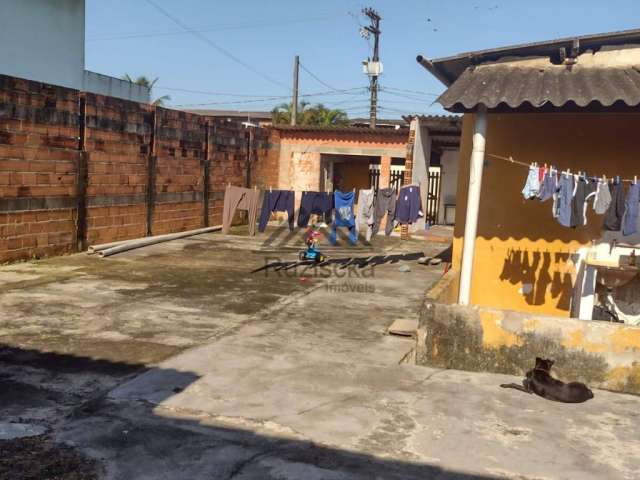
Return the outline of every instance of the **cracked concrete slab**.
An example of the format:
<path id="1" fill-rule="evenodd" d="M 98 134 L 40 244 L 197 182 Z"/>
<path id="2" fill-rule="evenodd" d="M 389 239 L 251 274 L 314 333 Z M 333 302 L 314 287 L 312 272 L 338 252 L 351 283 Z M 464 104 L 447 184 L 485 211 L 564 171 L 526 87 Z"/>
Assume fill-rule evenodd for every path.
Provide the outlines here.
<path id="1" fill-rule="evenodd" d="M 399 272 L 399 263 L 375 266 L 375 275 L 334 271 L 327 277 L 299 271 L 250 275 L 246 272 L 275 257 L 295 258 L 296 243 L 264 245 L 263 239 L 214 234 L 133 251 L 109 260 L 75 256 L 39 262 L 24 269 L 21 281 L 11 273 L 7 289 L 0 294 L 1 364 L 6 367 L 0 380 L 19 393 L 0 406 L 0 412 L 13 418 L 24 414 L 52 427 L 56 438 L 101 461 L 109 479 L 205 478 L 266 479 L 385 479 L 594 478 L 632 479 L 638 470 L 640 398 L 598 391 L 594 400 L 578 405 L 558 404 L 498 386 L 518 379 L 501 375 L 430 369 L 398 363 L 414 345 L 410 339 L 389 336 L 386 329 L 394 319 L 415 317 L 424 293 L 441 273 L 442 267 L 411 264 L 411 272 Z M 417 242 L 402 243 L 387 238 L 384 245 L 356 249 L 354 254 L 407 253 L 421 248 L 430 257 L 440 249 Z M 331 256 L 354 255 L 350 249 L 334 249 Z M 28 409 L 18 406 L 27 397 L 34 399 Z"/>

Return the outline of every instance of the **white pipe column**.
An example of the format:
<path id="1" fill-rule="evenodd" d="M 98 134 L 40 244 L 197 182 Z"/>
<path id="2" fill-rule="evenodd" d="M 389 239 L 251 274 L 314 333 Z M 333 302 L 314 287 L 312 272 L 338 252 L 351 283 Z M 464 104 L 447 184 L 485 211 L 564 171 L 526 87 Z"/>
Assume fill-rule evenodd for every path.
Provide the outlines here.
<path id="1" fill-rule="evenodd" d="M 468 194 L 465 224 L 461 270 L 459 296 L 458 300 L 460 305 L 466 305 L 470 304 L 471 287 L 475 249 L 482 179 L 485 154 L 487 115 L 486 106 L 480 104 L 474 117 L 474 127 L 472 151 L 470 161 L 470 166 Z"/>

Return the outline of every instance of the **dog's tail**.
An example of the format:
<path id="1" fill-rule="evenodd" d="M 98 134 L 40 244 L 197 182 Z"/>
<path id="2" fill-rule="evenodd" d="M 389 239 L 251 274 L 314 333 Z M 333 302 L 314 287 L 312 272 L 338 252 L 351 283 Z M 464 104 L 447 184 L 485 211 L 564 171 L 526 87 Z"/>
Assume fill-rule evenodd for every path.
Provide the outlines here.
<path id="1" fill-rule="evenodd" d="M 505 388 L 510 388 L 529 393 L 525 388 L 524 386 L 519 384 L 514 383 L 511 383 L 507 384 L 501 384 L 500 387 Z"/>

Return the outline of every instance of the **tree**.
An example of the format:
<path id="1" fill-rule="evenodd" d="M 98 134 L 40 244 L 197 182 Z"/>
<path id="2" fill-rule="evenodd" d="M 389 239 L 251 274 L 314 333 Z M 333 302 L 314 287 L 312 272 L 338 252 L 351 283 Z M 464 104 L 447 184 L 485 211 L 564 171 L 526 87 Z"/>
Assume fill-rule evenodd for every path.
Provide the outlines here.
<path id="1" fill-rule="evenodd" d="M 139 85 L 146 87 L 152 92 L 153 88 L 157 82 L 159 78 L 157 77 L 152 80 L 143 75 L 138 77 L 134 80 L 129 74 L 124 74 L 122 77 L 123 80 Z M 171 97 L 168 95 L 164 95 L 157 98 L 150 103 L 155 106 L 160 106 L 164 105 L 166 101 L 170 101 Z"/>
<path id="2" fill-rule="evenodd" d="M 305 101 L 301 101 L 298 107 L 297 120 L 297 125 L 311 125 L 338 126 L 347 125 L 349 121 L 347 114 L 343 110 L 335 109 L 329 109 L 322 104 L 317 104 L 313 106 Z M 274 124 L 290 124 L 292 113 L 292 103 L 284 103 L 272 109 L 273 120 Z"/>

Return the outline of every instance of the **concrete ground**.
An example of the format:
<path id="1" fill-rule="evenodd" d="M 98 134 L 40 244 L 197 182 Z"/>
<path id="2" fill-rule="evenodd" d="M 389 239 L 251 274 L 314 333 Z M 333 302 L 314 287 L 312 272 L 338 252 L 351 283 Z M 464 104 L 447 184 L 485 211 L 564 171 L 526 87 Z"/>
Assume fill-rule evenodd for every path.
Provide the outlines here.
<path id="1" fill-rule="evenodd" d="M 209 234 L 138 250 L 107 259 L 80 255 L 0 267 L 0 414 L 3 420 L 29 422 L 47 426 L 57 440 L 73 446 L 104 464 L 105 479 L 222 479 L 471 478 L 635 478 L 640 465 L 639 398 L 599 391 L 593 401 L 578 405 L 558 404 L 512 390 L 497 387 L 516 378 L 500 375 L 434 370 L 401 363 L 413 346 L 411 339 L 387 336 L 384 329 L 398 318 L 415 318 L 425 291 L 439 278 L 443 267 L 418 265 L 409 254 L 420 252 L 432 257 L 443 245 L 380 238 L 374 246 L 330 249 L 332 257 L 396 254 L 407 259 L 366 269 L 339 269 L 248 273 L 273 258 L 294 259 L 299 238 L 274 234 L 252 238 L 240 235 Z M 400 265 L 409 265 L 410 272 L 400 272 Z"/>

